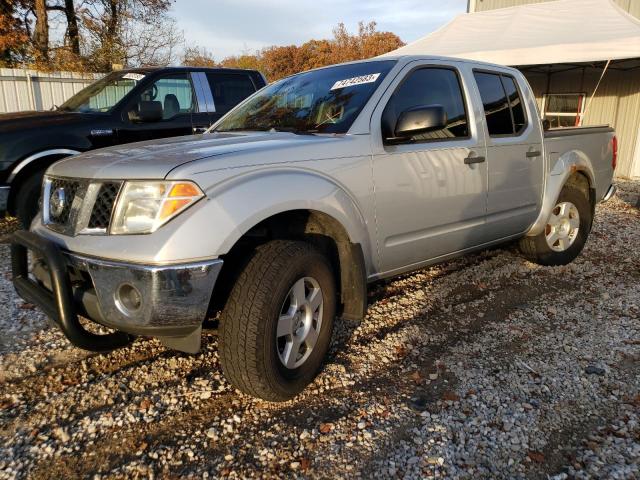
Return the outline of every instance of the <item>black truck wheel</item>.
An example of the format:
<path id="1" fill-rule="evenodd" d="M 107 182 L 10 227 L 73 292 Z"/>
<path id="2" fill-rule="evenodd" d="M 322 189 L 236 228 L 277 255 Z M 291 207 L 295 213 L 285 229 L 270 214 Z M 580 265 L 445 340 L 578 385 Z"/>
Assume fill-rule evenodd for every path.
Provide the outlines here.
<path id="1" fill-rule="evenodd" d="M 520 240 L 520 250 L 530 260 L 539 264 L 549 266 L 566 265 L 575 259 L 580 253 L 585 245 L 592 226 L 592 214 L 589 199 L 580 189 L 567 185 L 563 189 L 543 231 L 536 236 L 525 237 Z"/>
<path id="2" fill-rule="evenodd" d="M 39 201 L 41 194 L 42 182 L 45 171 L 41 170 L 33 173 L 19 185 L 15 199 L 15 213 L 23 228 L 28 229 L 33 219 L 39 211 Z"/>
<path id="3" fill-rule="evenodd" d="M 321 367 L 330 343 L 336 307 L 336 290 L 334 276 L 328 260 L 310 244 L 296 241 L 275 240 L 258 247 L 236 281 L 220 319 L 220 360 L 225 377 L 242 392 L 270 401 L 284 401 L 292 398 L 304 389 L 314 378 Z"/>

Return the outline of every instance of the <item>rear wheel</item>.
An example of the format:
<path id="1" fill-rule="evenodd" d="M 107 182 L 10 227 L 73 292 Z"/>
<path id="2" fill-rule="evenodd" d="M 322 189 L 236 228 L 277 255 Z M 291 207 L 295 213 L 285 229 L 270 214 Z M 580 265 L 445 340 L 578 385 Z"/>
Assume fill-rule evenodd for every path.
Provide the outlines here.
<path id="1" fill-rule="evenodd" d="M 592 226 L 592 215 L 588 197 L 580 189 L 567 185 L 563 189 L 543 231 L 536 236 L 523 238 L 520 242 L 520 249 L 528 259 L 537 263 L 550 266 L 567 264 L 574 260 L 580 253 L 585 245 Z"/>
<path id="2" fill-rule="evenodd" d="M 276 240 L 259 247 L 236 281 L 220 319 L 220 360 L 225 377 L 236 387 L 245 393 L 271 401 L 283 401 L 293 398 L 311 382 L 321 367 L 330 344 L 336 301 L 336 290 L 334 277 L 329 261 L 314 247 L 303 242 Z"/>

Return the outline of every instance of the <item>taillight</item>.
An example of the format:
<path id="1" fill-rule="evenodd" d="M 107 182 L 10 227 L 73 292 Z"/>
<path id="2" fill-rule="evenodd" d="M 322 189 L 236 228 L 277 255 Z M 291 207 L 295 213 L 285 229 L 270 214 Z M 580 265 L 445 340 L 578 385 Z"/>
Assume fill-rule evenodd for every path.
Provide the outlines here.
<path id="1" fill-rule="evenodd" d="M 618 141 L 616 136 L 614 136 L 612 140 L 612 166 L 613 170 L 615 170 L 617 165 L 618 149 Z"/>

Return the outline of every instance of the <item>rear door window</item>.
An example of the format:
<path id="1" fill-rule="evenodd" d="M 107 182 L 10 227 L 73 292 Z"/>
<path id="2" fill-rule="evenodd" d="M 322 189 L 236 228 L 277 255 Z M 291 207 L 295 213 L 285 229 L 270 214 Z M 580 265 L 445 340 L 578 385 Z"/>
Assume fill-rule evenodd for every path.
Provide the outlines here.
<path id="1" fill-rule="evenodd" d="M 207 78 L 209 82 L 214 101 L 217 114 L 225 114 L 234 107 L 246 98 L 254 93 L 256 89 L 252 81 L 248 75 L 240 73 L 207 73 Z"/>
<path id="2" fill-rule="evenodd" d="M 513 77 L 496 73 L 474 72 L 475 77 L 483 104 L 489 135 L 493 137 L 518 135 L 526 128 L 526 117 L 522 100 Z"/>
<path id="3" fill-rule="evenodd" d="M 518 134 L 524 130 L 526 126 L 526 119 L 524 110 L 524 106 L 516 85 L 515 80 L 513 77 L 502 75 L 501 77 L 503 82 L 509 103 L 513 116 L 515 134 Z"/>

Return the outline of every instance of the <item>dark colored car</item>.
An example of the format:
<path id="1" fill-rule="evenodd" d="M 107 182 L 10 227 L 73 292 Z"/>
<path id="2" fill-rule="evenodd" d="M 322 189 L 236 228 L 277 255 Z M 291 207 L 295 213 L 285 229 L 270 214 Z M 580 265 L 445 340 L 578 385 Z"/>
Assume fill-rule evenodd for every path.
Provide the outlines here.
<path id="1" fill-rule="evenodd" d="M 0 115 L 0 213 L 5 212 L 18 216 L 27 226 L 37 211 L 43 174 L 52 163 L 63 157 L 94 149 L 120 144 L 203 132 L 229 110 L 267 84 L 264 77 L 259 71 L 189 67 L 131 69 L 111 73 L 76 94 L 55 110 L 44 112 L 21 112 Z"/>

